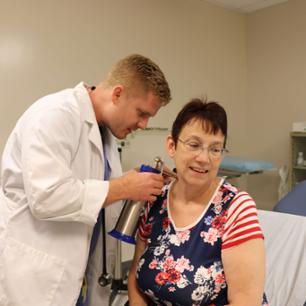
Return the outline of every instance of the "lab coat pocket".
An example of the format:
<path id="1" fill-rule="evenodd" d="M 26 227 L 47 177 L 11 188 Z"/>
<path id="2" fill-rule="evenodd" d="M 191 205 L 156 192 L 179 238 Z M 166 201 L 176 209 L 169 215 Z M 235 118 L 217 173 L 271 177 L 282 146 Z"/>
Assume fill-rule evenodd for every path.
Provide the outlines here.
<path id="1" fill-rule="evenodd" d="M 21 306 L 27 305 L 36 306 L 48 306 L 53 305 L 54 296 L 58 290 L 65 268 L 65 261 L 52 255 L 47 254 L 30 246 L 11 238 L 6 241 L 6 245 L 0 258 L 0 286 L 5 294 L 8 301 L 8 305 Z"/>

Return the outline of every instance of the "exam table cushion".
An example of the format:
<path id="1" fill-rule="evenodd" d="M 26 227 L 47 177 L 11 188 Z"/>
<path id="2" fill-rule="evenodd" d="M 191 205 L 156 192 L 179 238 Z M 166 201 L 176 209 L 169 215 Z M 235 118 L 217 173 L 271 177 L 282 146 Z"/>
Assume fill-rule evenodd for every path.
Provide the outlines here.
<path id="1" fill-rule="evenodd" d="M 274 211 L 293 214 L 297 215 L 306 216 L 306 180 L 305 180 L 296 185 L 294 189 L 286 195 L 277 203 L 273 209 Z"/>
<path id="2" fill-rule="evenodd" d="M 270 170 L 274 168 L 273 164 L 271 162 L 259 160 L 251 160 L 238 157 L 231 157 L 225 156 L 227 157 L 224 157 L 221 163 L 220 169 L 224 169 L 233 171 L 244 172 L 246 173 L 251 172 L 255 172 L 259 171 Z"/>

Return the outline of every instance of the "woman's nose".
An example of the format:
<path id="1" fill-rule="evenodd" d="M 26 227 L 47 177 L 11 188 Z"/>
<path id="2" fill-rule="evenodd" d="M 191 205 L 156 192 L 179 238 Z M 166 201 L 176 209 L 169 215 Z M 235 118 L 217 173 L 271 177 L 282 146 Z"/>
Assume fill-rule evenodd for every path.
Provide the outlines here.
<path id="1" fill-rule="evenodd" d="M 200 149 L 198 153 L 197 151 L 196 159 L 199 160 L 204 161 L 202 160 L 206 161 L 210 161 L 210 156 L 209 149 L 204 147 L 203 147 L 201 148 Z"/>

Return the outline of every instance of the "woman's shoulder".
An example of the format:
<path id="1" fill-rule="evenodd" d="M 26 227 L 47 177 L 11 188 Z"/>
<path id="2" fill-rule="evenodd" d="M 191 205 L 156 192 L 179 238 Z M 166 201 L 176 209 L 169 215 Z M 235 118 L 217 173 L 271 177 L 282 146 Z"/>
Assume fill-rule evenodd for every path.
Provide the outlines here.
<path id="1" fill-rule="evenodd" d="M 218 196 L 221 201 L 225 204 L 228 211 L 228 212 L 233 211 L 234 211 L 238 208 L 242 209 L 247 207 L 251 207 L 256 208 L 256 205 L 254 200 L 249 194 L 249 193 L 237 187 L 226 181 L 223 181 L 219 189 L 219 194 Z"/>
<path id="2" fill-rule="evenodd" d="M 219 188 L 222 190 L 223 198 L 223 203 L 226 203 L 226 211 L 228 215 L 229 216 L 233 215 L 237 216 L 241 214 L 244 214 L 248 212 L 256 213 L 257 210 L 255 201 L 254 200 L 250 195 L 249 193 L 239 188 L 234 186 L 228 182 L 224 181 L 221 187 Z"/>
<path id="3" fill-rule="evenodd" d="M 248 192 L 243 190 L 236 186 L 235 186 L 228 182 L 229 181 L 224 180 L 221 185 L 219 190 L 226 194 L 231 193 L 233 198 L 240 198 L 240 197 L 252 199 L 253 200 L 249 193 Z"/>
<path id="4" fill-rule="evenodd" d="M 225 193 L 230 193 L 228 192 L 235 194 L 235 195 L 239 193 L 240 192 L 242 191 L 237 187 L 233 185 L 229 182 L 225 180 L 223 180 L 220 187 L 220 190 L 224 192 Z"/>

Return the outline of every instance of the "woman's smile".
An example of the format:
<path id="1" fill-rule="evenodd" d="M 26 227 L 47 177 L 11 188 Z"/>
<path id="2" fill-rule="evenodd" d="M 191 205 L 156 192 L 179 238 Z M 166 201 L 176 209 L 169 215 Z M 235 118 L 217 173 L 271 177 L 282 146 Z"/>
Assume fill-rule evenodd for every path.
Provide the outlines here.
<path id="1" fill-rule="evenodd" d="M 204 174 L 208 173 L 209 170 L 205 169 L 201 167 L 196 167 L 190 166 L 189 168 L 193 171 L 200 174 Z"/>

